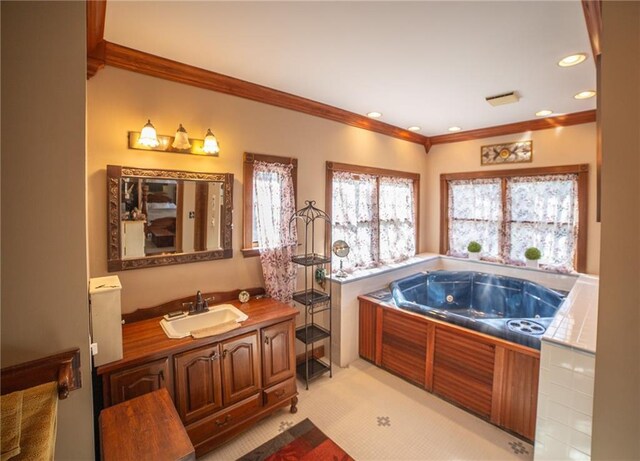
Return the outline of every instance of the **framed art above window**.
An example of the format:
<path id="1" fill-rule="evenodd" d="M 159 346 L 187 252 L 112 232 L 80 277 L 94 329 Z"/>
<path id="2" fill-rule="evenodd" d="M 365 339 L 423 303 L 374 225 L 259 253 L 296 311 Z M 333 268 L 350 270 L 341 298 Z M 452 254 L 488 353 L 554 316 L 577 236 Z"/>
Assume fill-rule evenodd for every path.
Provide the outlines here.
<path id="1" fill-rule="evenodd" d="M 440 253 L 465 257 L 468 243 L 476 240 L 482 245 L 482 259 L 519 265 L 525 263 L 524 252 L 529 247 L 537 247 L 542 253 L 541 266 L 552 270 L 585 272 L 586 268 L 587 221 L 588 199 L 588 164 L 551 167 L 443 174 L 440 179 L 441 198 Z"/>

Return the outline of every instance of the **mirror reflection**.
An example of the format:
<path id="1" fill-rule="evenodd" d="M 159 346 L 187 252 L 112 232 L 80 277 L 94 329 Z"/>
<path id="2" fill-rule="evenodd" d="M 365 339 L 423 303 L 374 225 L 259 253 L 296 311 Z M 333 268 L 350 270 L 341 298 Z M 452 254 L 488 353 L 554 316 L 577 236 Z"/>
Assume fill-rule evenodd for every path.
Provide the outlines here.
<path id="1" fill-rule="evenodd" d="M 203 182 L 162 179 L 132 178 L 121 178 L 121 235 L 123 259 L 174 253 L 186 253 L 221 249 L 221 230 L 220 221 L 224 197 L 223 184 L 219 182 Z"/>

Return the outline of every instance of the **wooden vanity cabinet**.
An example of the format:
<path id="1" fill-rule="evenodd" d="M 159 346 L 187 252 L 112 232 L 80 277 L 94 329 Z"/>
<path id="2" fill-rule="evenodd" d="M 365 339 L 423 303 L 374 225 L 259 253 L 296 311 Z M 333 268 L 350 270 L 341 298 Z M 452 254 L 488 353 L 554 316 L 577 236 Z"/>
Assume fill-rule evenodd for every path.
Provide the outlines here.
<path id="1" fill-rule="evenodd" d="M 284 380 L 290 378 L 294 377 L 295 370 L 294 329 L 294 322 L 284 322 L 262 329 L 261 338 L 263 355 L 262 360 L 262 365 L 264 385 L 266 387 Z"/>
<path id="2" fill-rule="evenodd" d="M 169 361 L 167 357 L 138 366 L 115 372 L 109 375 L 110 400 L 110 405 L 114 405 L 162 388 L 167 388 L 172 394 L 172 387 L 170 381 L 171 377 L 169 369 Z"/>
<path id="3" fill-rule="evenodd" d="M 222 408 L 223 404 L 222 394 L 221 359 L 220 348 L 217 344 L 212 346 L 208 346 L 179 354 L 174 357 L 175 383 L 176 381 L 175 405 L 182 421 L 186 424 L 214 413 Z"/>
<path id="4" fill-rule="evenodd" d="M 289 405 L 292 413 L 297 411 L 297 390 L 295 374 L 295 309 L 270 299 L 261 299 L 241 306 L 249 317 L 240 329 L 216 336 L 195 340 L 188 338 L 173 340 L 167 338 L 160 326 L 158 317 L 127 324 L 123 327 L 124 356 L 122 360 L 98 367 L 98 375 L 102 375 L 104 406 L 108 407 L 163 387 L 168 389 L 198 457 L 211 450 L 276 410 Z"/>
<path id="5" fill-rule="evenodd" d="M 257 331 L 252 333 L 226 341 L 221 344 L 222 352 L 223 400 L 225 405 L 230 405 L 254 394 L 260 392 L 260 371 L 261 367 L 258 346 Z"/>

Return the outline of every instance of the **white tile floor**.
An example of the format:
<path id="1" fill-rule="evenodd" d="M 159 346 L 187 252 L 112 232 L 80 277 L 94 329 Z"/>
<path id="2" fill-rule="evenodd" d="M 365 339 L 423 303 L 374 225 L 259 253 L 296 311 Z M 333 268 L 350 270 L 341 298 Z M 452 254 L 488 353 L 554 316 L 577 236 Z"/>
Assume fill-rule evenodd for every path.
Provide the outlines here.
<path id="1" fill-rule="evenodd" d="M 323 377 L 311 383 L 309 391 L 299 382 L 299 411 L 293 415 L 286 409 L 281 410 L 223 446 L 201 458 L 206 461 L 235 460 L 303 419 L 308 418 L 357 461 L 374 460 L 533 460 L 533 447 L 490 424 L 363 360 L 358 360 L 346 368 L 334 367 L 333 378 Z"/>

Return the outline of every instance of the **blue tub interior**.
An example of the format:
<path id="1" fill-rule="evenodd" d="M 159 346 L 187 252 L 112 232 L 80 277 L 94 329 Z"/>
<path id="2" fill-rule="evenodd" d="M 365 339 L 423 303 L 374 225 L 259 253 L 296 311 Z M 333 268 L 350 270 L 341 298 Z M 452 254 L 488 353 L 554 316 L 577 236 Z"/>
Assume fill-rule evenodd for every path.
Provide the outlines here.
<path id="1" fill-rule="evenodd" d="M 540 339 L 567 294 L 523 279 L 469 271 L 434 271 L 414 275 L 392 282 L 390 286 L 394 301 L 398 307 L 432 317 L 535 348 L 540 349 Z"/>

